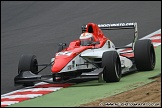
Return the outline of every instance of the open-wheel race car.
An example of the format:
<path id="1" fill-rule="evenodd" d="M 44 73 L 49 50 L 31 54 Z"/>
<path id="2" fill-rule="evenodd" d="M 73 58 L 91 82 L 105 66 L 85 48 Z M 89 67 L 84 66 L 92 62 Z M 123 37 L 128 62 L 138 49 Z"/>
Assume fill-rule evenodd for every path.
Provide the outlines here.
<path id="1" fill-rule="evenodd" d="M 85 78 L 83 77 L 91 78 L 96 77 L 99 81 L 112 82 L 119 82 L 121 78 L 122 74 L 138 70 L 139 71 L 149 71 L 154 69 L 156 61 L 155 53 L 154 48 L 152 43 L 150 39 L 137 40 L 138 35 L 137 24 L 136 22 L 134 23 L 127 23 L 105 24 L 99 24 L 89 23 L 86 25 L 82 26 L 82 33 L 79 39 L 71 42 L 68 47 L 65 43 L 59 43 L 58 46 L 59 46 L 58 51 L 55 55 L 56 56 L 50 60 L 52 61 L 48 64 L 39 64 L 35 55 L 22 55 L 19 61 L 18 68 L 18 75 L 14 79 L 15 85 L 32 86 L 36 83 L 34 82 L 42 81 L 50 83 L 64 83 L 76 78 Z M 102 30 L 117 30 L 120 29 L 134 29 L 134 38 L 131 46 L 115 47 L 112 41 L 103 34 Z M 43 70 L 49 66 L 51 67 L 51 71 L 50 75 L 40 75 L 39 73 Z M 132 51 L 126 52 L 121 52 L 128 47 Z M 127 56 L 125 55 L 132 52 L 132 56 Z M 38 66 L 45 66 L 39 70 Z"/>

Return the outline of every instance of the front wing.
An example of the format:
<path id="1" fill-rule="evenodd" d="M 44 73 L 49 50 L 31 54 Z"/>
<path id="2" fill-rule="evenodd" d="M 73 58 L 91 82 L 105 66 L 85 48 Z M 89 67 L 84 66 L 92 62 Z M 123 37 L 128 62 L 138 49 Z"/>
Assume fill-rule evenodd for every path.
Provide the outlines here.
<path id="1" fill-rule="evenodd" d="M 33 74 L 33 73 L 29 71 L 25 71 L 21 73 L 14 78 L 14 83 L 15 85 L 19 85 L 30 82 L 45 82 L 54 84 L 57 83 L 66 83 L 71 81 L 74 80 L 81 79 L 79 80 L 84 79 L 84 80 L 86 79 L 90 80 L 91 79 L 98 79 L 99 81 L 99 82 L 103 80 L 102 76 L 103 68 L 98 68 L 90 72 L 84 73 L 83 72 L 80 76 L 66 80 L 57 82 L 56 80 L 55 83 L 52 79 L 52 75 L 46 75 L 42 76 L 44 75 L 39 75 Z"/>

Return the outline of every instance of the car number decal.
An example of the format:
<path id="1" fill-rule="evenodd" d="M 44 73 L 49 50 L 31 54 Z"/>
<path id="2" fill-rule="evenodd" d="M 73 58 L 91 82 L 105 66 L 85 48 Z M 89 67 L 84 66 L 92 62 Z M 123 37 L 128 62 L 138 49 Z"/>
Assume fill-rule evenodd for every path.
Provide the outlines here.
<path id="1" fill-rule="evenodd" d="M 64 51 L 66 52 L 60 52 L 56 54 L 56 56 L 65 55 L 69 56 L 73 53 L 69 51 Z"/>

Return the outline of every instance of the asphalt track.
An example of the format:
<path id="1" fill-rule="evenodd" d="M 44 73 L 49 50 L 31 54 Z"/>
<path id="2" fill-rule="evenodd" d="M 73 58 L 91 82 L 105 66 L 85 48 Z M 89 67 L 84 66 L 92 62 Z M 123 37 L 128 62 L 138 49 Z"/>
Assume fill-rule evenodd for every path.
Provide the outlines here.
<path id="1" fill-rule="evenodd" d="M 137 22 L 138 24 L 139 38 L 147 35 L 161 28 L 161 1 L 38 1 L 1 1 L 1 94 L 3 94 L 17 89 L 22 88 L 21 86 L 15 87 L 13 82 L 14 78 L 17 73 L 18 60 L 22 54 L 35 54 L 37 57 L 39 63 L 49 63 L 51 59 L 57 51 L 57 42 L 66 42 L 68 43 L 74 39 L 78 39 L 81 33 L 81 26 L 89 22 L 100 23 L 107 23 L 130 22 Z M 114 42 L 116 46 L 125 45 L 132 42 L 133 36 L 131 32 L 125 30 L 123 31 L 115 31 L 105 32 L 106 35 Z M 50 68 L 49 68 L 42 73 L 44 74 L 50 74 Z"/>

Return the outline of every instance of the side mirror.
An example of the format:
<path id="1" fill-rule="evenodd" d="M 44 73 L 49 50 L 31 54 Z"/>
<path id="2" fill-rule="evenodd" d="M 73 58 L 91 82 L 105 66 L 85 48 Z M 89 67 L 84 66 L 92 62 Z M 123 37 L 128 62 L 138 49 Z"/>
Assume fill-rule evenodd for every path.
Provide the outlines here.
<path id="1" fill-rule="evenodd" d="M 58 43 L 58 46 L 66 46 L 66 43 Z"/>
<path id="2" fill-rule="evenodd" d="M 66 43 L 58 43 L 59 48 L 58 46 L 58 52 L 59 52 L 66 48 Z"/>

